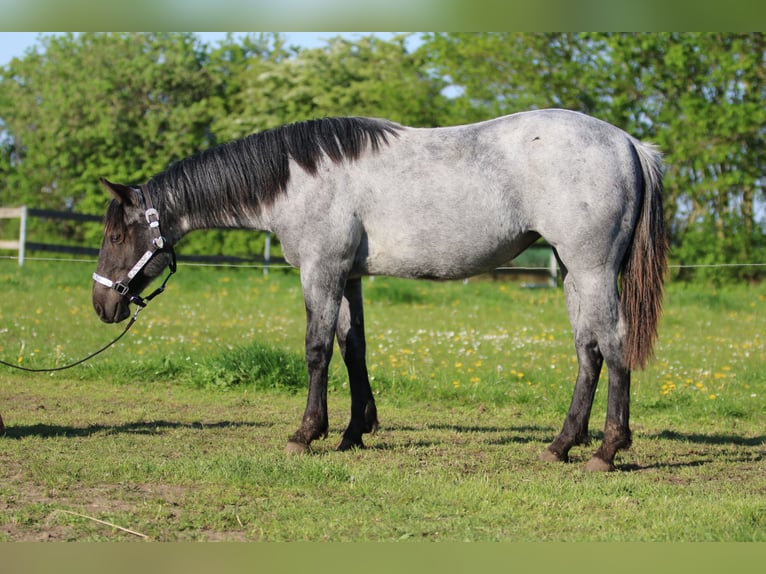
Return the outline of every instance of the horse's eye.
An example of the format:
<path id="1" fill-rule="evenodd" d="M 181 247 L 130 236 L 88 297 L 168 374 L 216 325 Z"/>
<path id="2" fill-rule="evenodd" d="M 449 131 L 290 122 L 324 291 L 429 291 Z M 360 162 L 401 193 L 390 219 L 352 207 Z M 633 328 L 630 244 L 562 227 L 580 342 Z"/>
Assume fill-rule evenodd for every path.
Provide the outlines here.
<path id="1" fill-rule="evenodd" d="M 116 243 L 120 243 L 122 239 L 122 235 L 119 233 L 111 233 L 109 237 L 111 243 L 116 244 Z"/>

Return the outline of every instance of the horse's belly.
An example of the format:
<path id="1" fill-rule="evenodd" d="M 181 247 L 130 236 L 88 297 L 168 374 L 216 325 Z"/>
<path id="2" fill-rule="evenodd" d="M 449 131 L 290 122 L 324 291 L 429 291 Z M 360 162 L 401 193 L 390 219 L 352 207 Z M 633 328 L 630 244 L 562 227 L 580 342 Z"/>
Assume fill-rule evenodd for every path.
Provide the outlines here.
<path id="1" fill-rule="evenodd" d="M 512 259 L 536 240 L 537 234 L 530 232 L 502 239 L 478 236 L 472 233 L 462 234 L 456 229 L 445 233 L 425 228 L 419 232 L 405 233 L 392 233 L 382 241 L 368 235 L 360 247 L 356 268 L 359 273 L 374 275 L 386 275 L 409 278 L 444 279 L 459 279 L 490 271 Z"/>

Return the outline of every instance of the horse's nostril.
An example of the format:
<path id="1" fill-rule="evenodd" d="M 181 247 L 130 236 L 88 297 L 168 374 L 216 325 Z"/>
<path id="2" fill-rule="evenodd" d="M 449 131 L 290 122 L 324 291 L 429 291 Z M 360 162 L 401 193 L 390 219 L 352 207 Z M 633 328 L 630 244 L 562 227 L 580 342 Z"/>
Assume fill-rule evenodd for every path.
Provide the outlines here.
<path id="1" fill-rule="evenodd" d="M 109 317 L 103 304 L 94 302 L 93 305 L 94 309 L 101 321 L 110 323 L 114 321 Z"/>

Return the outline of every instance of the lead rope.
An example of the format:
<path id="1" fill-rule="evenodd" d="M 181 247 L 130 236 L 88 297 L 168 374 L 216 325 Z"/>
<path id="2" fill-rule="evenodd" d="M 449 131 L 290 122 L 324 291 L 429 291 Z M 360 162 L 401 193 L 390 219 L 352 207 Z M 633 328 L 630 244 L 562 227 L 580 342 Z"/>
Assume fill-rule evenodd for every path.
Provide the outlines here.
<path id="1" fill-rule="evenodd" d="M 165 290 L 168 281 L 175 271 L 175 253 L 172 252 L 173 263 L 168 274 L 159 287 L 149 295 L 141 300 L 141 304 L 137 306 L 135 312 L 123 331 L 113 340 L 98 350 L 75 362 L 64 366 L 52 368 L 29 368 L 7 362 L 0 359 L 0 364 L 15 369 L 27 372 L 53 372 L 66 370 L 79 365 L 93 358 L 117 343 L 128 331 L 136 321 L 140 312 L 146 305 L 150 301 Z"/>
<path id="2" fill-rule="evenodd" d="M 79 365 L 89 360 L 98 355 L 119 341 L 128 331 L 136 321 L 138 313 L 143 308 L 139 306 L 122 333 L 106 345 L 98 350 L 79 360 L 71 364 L 59 367 L 51 368 L 29 368 L 7 362 L 3 360 L 0 360 L 0 364 L 4 365 L 11 368 L 27 372 L 32 372 L 36 373 L 43 372 L 52 372 L 65 370 Z"/>

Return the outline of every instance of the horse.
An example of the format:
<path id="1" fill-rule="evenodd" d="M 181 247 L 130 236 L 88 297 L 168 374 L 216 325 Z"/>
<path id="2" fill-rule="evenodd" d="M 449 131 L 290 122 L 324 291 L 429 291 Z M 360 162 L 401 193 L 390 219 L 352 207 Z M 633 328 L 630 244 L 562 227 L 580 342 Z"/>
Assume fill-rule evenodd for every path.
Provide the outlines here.
<path id="1" fill-rule="evenodd" d="M 126 185 L 100 180 L 111 195 L 92 291 L 93 307 L 104 323 L 120 322 L 130 315 L 130 302 L 142 304 L 141 291 L 175 261 L 172 247 L 189 231 L 212 228 L 266 230 L 278 235 L 286 261 L 299 270 L 306 311 L 305 355 L 308 374 L 308 400 L 299 427 L 286 444 L 287 453 L 308 453 L 313 440 L 328 437 L 327 390 L 328 368 L 336 339 L 348 373 L 351 399 L 350 419 L 336 449 L 364 448 L 363 434 L 376 432 L 379 422 L 366 364 L 362 277 L 378 275 L 439 280 L 465 279 L 507 263 L 541 237 L 552 246 L 561 272 L 578 365 L 572 400 L 561 431 L 539 457 L 543 460 L 567 462 L 571 447 L 589 444 L 589 417 L 603 363 L 608 367 L 608 396 L 603 440 L 584 468 L 591 471 L 613 471 L 616 451 L 630 447 L 629 407 L 631 370 L 642 369 L 653 354 L 662 308 L 668 246 L 663 211 L 662 159 L 658 149 L 599 119 L 570 110 L 545 109 L 521 112 L 471 124 L 430 128 L 409 127 L 383 119 L 358 117 L 321 118 L 293 123 L 218 145 L 174 163 L 142 185 Z"/>

